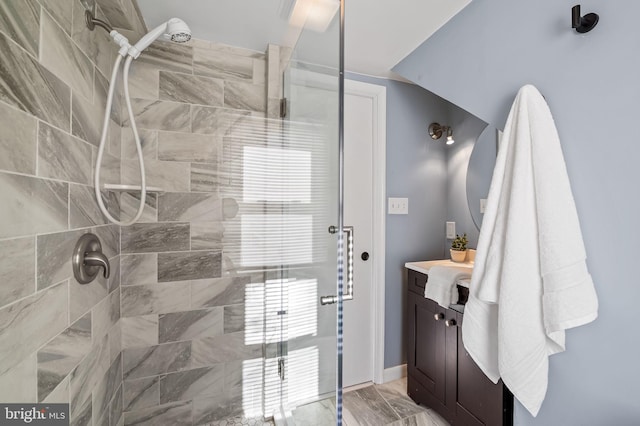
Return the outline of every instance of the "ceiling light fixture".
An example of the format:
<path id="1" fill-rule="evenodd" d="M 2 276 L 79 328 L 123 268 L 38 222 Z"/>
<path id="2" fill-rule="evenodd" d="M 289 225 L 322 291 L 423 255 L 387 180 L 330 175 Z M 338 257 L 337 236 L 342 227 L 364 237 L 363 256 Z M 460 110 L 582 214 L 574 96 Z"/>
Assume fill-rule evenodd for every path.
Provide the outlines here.
<path id="1" fill-rule="evenodd" d="M 428 129 L 430 135 L 433 140 L 439 140 L 446 132 L 446 145 L 452 145 L 455 141 L 453 137 L 452 130 L 451 126 L 442 125 L 436 122 L 431 123 Z"/>
<path id="2" fill-rule="evenodd" d="M 295 4 L 289 18 L 290 25 L 298 28 L 302 28 L 321 33 L 326 31 L 333 20 L 340 6 L 340 0 L 296 0 Z"/>

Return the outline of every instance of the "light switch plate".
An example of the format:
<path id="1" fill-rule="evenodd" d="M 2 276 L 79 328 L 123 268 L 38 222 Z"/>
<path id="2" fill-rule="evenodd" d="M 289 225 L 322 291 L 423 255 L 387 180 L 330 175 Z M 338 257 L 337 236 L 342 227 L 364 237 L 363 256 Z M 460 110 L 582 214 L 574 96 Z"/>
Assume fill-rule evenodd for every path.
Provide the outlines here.
<path id="1" fill-rule="evenodd" d="M 408 214 L 408 198 L 393 198 L 389 197 L 388 200 L 388 214 L 404 215 Z"/>
<path id="2" fill-rule="evenodd" d="M 449 239 L 454 239 L 456 236 L 456 223 L 454 222 L 446 222 L 446 238 Z"/>
<path id="3" fill-rule="evenodd" d="M 487 199 L 480 199 L 480 213 L 483 214 L 485 213 L 486 207 Z"/>

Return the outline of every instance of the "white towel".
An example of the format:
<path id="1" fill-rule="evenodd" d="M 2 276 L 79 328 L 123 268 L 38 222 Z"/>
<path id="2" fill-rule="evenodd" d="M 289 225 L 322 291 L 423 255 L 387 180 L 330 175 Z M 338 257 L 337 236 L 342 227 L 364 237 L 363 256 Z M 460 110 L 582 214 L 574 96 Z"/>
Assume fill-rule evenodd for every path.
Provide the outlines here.
<path id="1" fill-rule="evenodd" d="M 458 294 L 456 286 L 456 282 L 462 279 L 471 278 L 470 268 L 450 266 L 434 266 L 429 269 L 428 280 L 425 289 L 425 297 L 435 301 L 441 306 L 448 308 L 449 305 L 457 303 L 458 298 Z"/>
<path id="2" fill-rule="evenodd" d="M 548 379 L 548 356 L 565 350 L 564 330 L 591 322 L 597 317 L 598 302 L 593 283 L 586 266 L 586 255 L 557 131 L 547 104 L 535 87 L 528 85 L 520 89 L 507 120 L 495 167 L 480 235 L 471 283 L 469 300 L 466 305 L 462 333 L 465 348 L 488 377 L 495 382 L 500 378 L 526 408 L 535 416 L 538 412 L 546 394 Z"/>

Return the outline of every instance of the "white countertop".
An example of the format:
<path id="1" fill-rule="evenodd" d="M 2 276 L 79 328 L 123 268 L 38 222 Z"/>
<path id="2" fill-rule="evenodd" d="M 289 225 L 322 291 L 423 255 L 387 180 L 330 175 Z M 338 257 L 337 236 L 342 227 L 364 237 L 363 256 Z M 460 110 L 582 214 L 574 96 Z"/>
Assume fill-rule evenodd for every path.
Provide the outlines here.
<path id="1" fill-rule="evenodd" d="M 424 261 L 414 262 L 409 262 L 405 263 L 405 268 L 413 270 L 424 274 L 428 274 L 431 267 L 436 266 L 448 266 L 456 268 L 463 268 L 468 269 L 471 274 L 475 263 L 473 262 L 454 262 L 449 259 L 445 259 L 441 260 Z M 455 284 L 465 287 L 469 288 L 470 279 L 462 279 Z"/>

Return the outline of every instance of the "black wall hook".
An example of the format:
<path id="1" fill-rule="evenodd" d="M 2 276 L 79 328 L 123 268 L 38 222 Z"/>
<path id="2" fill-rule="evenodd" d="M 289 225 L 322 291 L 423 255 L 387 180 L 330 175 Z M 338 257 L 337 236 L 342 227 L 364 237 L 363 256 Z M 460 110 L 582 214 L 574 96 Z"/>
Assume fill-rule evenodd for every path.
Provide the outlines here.
<path id="1" fill-rule="evenodd" d="M 572 9 L 572 28 L 576 29 L 577 33 L 586 33 L 592 30 L 597 24 L 599 20 L 599 15 L 595 13 L 589 13 L 583 17 L 581 15 L 581 5 L 575 5 Z"/>

